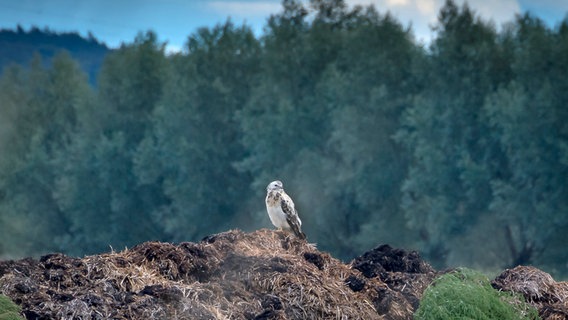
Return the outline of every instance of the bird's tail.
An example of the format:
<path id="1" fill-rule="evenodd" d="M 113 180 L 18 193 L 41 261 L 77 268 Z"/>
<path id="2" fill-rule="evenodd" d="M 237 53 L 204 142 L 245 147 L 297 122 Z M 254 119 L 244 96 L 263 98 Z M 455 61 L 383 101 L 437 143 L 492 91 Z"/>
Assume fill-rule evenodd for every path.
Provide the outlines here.
<path id="1" fill-rule="evenodd" d="M 297 237 L 300 239 L 304 240 L 306 239 L 306 235 L 302 232 L 300 226 L 296 224 L 292 223 L 289 223 L 290 229 L 295 235 Z"/>
<path id="2" fill-rule="evenodd" d="M 293 230 L 296 232 L 294 232 L 297 237 L 303 240 L 307 239 L 306 238 L 306 237 L 305 233 L 300 230 Z"/>
<path id="3" fill-rule="evenodd" d="M 301 223 L 297 217 L 297 212 L 296 215 L 295 219 L 291 219 L 291 217 L 289 216 L 287 216 L 287 222 L 291 231 L 299 238 L 303 240 L 306 239 L 306 235 L 301 231 Z"/>

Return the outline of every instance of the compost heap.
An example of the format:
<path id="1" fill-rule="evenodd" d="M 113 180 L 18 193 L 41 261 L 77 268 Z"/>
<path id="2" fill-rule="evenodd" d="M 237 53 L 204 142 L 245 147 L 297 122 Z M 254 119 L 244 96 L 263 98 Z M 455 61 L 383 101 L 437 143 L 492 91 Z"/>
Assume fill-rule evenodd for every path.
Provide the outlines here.
<path id="1" fill-rule="evenodd" d="M 287 233 L 263 229 L 252 233 L 232 231 L 210 236 L 198 243 L 187 242 L 178 244 L 147 242 L 127 250 L 90 256 L 79 259 L 60 254 L 51 254 L 39 258 L 0 262 L 0 293 L 8 296 L 22 307 L 24 315 L 29 319 L 318 319 L 326 318 L 409 319 L 417 306 L 423 291 L 435 276 L 434 270 L 415 253 L 382 246 L 355 260 L 353 267 L 317 250 L 314 246 Z"/>
<path id="2" fill-rule="evenodd" d="M 492 285 L 495 289 L 513 292 L 522 294 L 527 302 L 537 308 L 540 318 L 547 320 L 568 320 L 568 282 L 556 282 L 549 274 L 531 266 L 518 266 L 512 269 L 508 269 L 503 272 L 492 281 Z"/>
<path id="3" fill-rule="evenodd" d="M 186 242 L 178 244 L 147 242 L 127 250 L 77 258 L 59 254 L 45 255 L 38 260 L 29 258 L 16 261 L 0 261 L 0 294 L 4 294 L 21 306 L 23 315 L 28 319 L 355 319 L 411 319 L 426 288 L 439 273 L 420 258 L 419 254 L 382 245 L 346 264 L 318 250 L 312 245 L 284 232 L 263 229 L 250 233 L 234 230 L 210 236 L 197 243 Z M 557 301 L 553 309 L 546 299 L 552 297 L 543 293 L 534 298 L 541 315 L 548 311 L 551 319 L 561 319 L 563 304 Z M 499 289 L 521 292 L 527 288 L 512 286 L 516 278 L 504 275 L 505 283 L 512 284 Z"/>

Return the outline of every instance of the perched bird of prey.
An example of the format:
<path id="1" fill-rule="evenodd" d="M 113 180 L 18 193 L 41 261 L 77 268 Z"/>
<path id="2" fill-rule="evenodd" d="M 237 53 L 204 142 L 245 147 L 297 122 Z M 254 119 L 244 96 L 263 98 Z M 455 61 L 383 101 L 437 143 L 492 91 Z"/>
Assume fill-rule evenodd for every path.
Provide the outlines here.
<path id="1" fill-rule="evenodd" d="M 301 221 L 296 210 L 293 202 L 289 195 L 287 195 L 283 188 L 283 183 L 277 180 L 270 183 L 267 187 L 266 205 L 268 214 L 272 224 L 278 228 L 293 232 L 299 239 L 306 239 L 305 235 L 301 230 Z"/>

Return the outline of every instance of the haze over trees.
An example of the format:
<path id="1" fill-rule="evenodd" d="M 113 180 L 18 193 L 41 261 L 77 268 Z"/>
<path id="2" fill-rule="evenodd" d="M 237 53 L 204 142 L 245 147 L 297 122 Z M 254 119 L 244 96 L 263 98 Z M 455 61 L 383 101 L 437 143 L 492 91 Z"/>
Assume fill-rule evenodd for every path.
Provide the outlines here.
<path id="1" fill-rule="evenodd" d="M 29 65 L 4 68 L 0 81 L 0 256 L 15 257 L 58 251 L 73 255 L 91 254 L 151 240 L 196 241 L 209 234 L 235 228 L 250 230 L 271 226 L 264 210 L 265 186 L 272 180 L 281 179 L 297 204 L 309 241 L 345 260 L 382 243 L 419 250 L 436 267 L 463 265 L 490 270 L 520 264 L 532 264 L 566 278 L 568 221 L 568 18 L 552 30 L 536 17 L 523 14 L 500 30 L 467 7 L 448 1 L 440 11 L 433 42 L 427 48 L 415 42 L 412 31 L 390 15 L 369 7 L 348 8 L 342 0 L 311 0 L 308 6 L 293 0 L 284 0 L 281 13 L 271 16 L 262 35 L 256 38 L 250 28 L 227 21 L 212 28 L 203 28 L 189 35 L 185 53 L 165 55 L 165 46 L 153 32 L 141 33 L 133 42 L 107 54 L 93 86 L 85 73 L 67 53 L 57 54 L 47 68 L 38 55 Z"/>
<path id="2" fill-rule="evenodd" d="M 106 54 L 110 51 L 103 42 L 102 44 L 90 33 L 86 39 L 82 37 L 77 33 L 59 33 L 52 31 L 47 28 L 41 30 L 37 27 L 33 27 L 26 31 L 21 26 L 17 26 L 16 30 L 0 29 L 0 72 L 11 64 L 27 65 L 33 58 L 34 54 L 39 54 L 43 57 L 43 61 L 47 67 L 51 59 L 63 48 L 80 64 L 82 69 L 88 74 L 90 83 L 94 85 L 96 82 L 96 77 Z"/>

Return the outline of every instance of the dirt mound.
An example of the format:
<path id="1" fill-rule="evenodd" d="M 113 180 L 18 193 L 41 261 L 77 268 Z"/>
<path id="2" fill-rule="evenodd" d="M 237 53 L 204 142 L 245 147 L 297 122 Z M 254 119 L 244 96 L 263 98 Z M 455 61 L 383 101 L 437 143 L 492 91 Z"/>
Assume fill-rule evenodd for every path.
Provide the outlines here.
<path id="1" fill-rule="evenodd" d="M 512 269 L 507 269 L 493 280 L 492 285 L 495 289 L 520 293 L 525 297 L 526 301 L 534 306 L 538 309 L 540 317 L 545 320 L 563 320 L 568 319 L 568 282 L 555 282 L 553 278 L 547 273 L 533 267 L 527 266 L 519 266 Z"/>
<path id="2" fill-rule="evenodd" d="M 354 260 L 351 265 L 347 265 L 310 245 L 285 233 L 266 230 L 250 233 L 231 231 L 211 236 L 198 243 L 181 243 L 176 245 L 167 243 L 147 242 L 128 250 L 91 256 L 80 259 L 58 254 L 45 255 L 38 260 L 32 259 L 0 262 L 0 293 L 8 296 L 22 307 L 24 315 L 29 319 L 278 319 L 410 319 L 426 286 L 434 278 L 434 272 L 417 254 L 380 247 Z M 379 264 L 379 271 L 366 272 Z"/>
<path id="3" fill-rule="evenodd" d="M 393 248 L 388 245 L 382 245 L 365 253 L 351 262 L 352 268 L 360 271 L 365 277 L 370 279 L 377 278 L 391 290 L 389 294 L 380 294 L 377 299 L 373 301 L 377 311 L 388 319 L 402 310 L 406 313 L 411 313 L 417 309 L 423 293 L 428 286 L 438 274 L 429 264 L 424 261 L 416 251 L 408 251 Z"/>
<path id="4" fill-rule="evenodd" d="M 406 251 L 402 249 L 396 249 L 386 244 L 380 246 L 365 253 L 361 256 L 353 260 L 352 265 L 354 268 L 360 270 L 368 279 L 377 276 L 383 276 L 390 272 L 415 273 L 430 273 L 435 272 L 433 268 L 423 260 L 421 258 L 418 252 L 414 251 Z"/>

